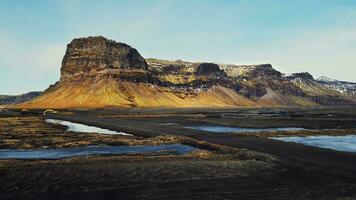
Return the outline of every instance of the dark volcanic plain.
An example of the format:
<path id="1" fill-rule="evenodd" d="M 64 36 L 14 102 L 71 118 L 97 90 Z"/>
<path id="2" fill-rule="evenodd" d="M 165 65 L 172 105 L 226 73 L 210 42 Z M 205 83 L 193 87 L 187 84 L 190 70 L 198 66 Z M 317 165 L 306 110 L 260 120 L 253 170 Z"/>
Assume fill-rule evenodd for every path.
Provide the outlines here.
<path id="1" fill-rule="evenodd" d="M 234 109 L 119 109 L 81 110 L 62 110 L 57 114 L 49 114 L 43 117 L 41 109 L 23 113 L 16 110 L 1 113 L 0 145 L 2 149 L 9 148 L 37 148 L 44 145 L 55 148 L 101 144 L 116 145 L 177 143 L 189 144 L 201 149 L 186 155 L 146 155 L 100 156 L 81 157 L 61 160 L 0 160 L 0 199 L 210 199 L 356 199 L 356 154 L 318 148 L 268 139 L 271 136 L 296 135 L 317 135 L 322 134 L 335 135 L 356 134 L 356 108 L 348 107 L 338 107 L 336 108 L 290 108 L 250 109 L 246 108 Z M 219 125 L 260 128 L 267 127 L 299 127 L 315 129 L 282 133 L 272 132 L 256 134 L 243 134 L 215 133 L 185 128 L 193 125 Z M 43 119 L 48 117 L 86 124 L 133 134 L 134 138 L 65 132 L 64 127 L 44 123 Z M 25 124 L 8 126 L 9 121 L 16 123 L 15 119 Z M 16 127 L 28 127 L 22 131 L 9 129 Z M 36 131 L 36 127 L 41 127 L 41 130 Z"/>

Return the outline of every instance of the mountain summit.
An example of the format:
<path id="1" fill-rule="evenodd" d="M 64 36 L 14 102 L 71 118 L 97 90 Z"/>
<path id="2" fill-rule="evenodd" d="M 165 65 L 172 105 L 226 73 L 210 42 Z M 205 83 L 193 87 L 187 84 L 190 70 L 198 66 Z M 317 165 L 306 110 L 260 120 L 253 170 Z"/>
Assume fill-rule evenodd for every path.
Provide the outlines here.
<path id="1" fill-rule="evenodd" d="M 144 58 L 139 54 L 137 50 L 123 43 L 119 43 L 100 36 L 98 37 L 91 37 L 74 39 L 71 43 L 67 45 L 67 49 L 62 62 L 61 75 L 61 81 L 75 80 L 92 79 L 102 78 L 106 76 L 110 76 L 114 77 L 124 73 L 135 71 L 139 71 L 143 72 L 148 70 L 148 66 Z"/>
<path id="2" fill-rule="evenodd" d="M 208 107 L 231 106 L 299 106 L 322 105 L 348 105 L 355 104 L 354 96 L 341 93 L 316 81 L 309 73 L 299 73 L 287 76 L 276 70 L 270 64 L 252 65 L 236 65 L 209 63 L 195 63 L 178 60 L 172 61 L 153 59 L 144 59 L 137 50 L 126 44 L 113 41 L 100 36 L 74 39 L 68 45 L 62 63 L 60 80 L 45 91 L 38 97 L 28 102 L 16 105 L 16 107 L 37 108 L 96 108 L 109 106 L 120 107 Z"/>

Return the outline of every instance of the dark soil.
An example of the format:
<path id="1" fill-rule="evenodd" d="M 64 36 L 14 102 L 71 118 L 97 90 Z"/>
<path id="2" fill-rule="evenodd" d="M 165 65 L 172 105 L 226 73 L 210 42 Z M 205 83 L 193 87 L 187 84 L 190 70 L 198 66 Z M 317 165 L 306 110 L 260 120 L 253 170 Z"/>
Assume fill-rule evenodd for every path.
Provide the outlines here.
<path id="1" fill-rule="evenodd" d="M 182 109 L 162 110 L 158 109 L 146 110 L 109 110 L 75 111 L 71 114 L 52 114 L 50 117 L 102 127 L 134 134 L 138 137 L 149 137 L 167 134 L 188 137 L 198 141 L 203 141 L 240 149 L 244 148 L 268 154 L 272 156 L 269 161 L 245 159 L 245 161 L 231 159 L 165 158 L 144 158 L 140 159 L 116 157 L 95 157 L 57 161 L 33 161 L 29 162 L 15 161 L 3 163 L 0 173 L 2 199 L 162 199 L 345 199 L 356 199 L 356 153 L 349 153 L 272 140 L 267 138 L 247 135 L 212 133 L 184 128 L 187 125 L 217 124 L 222 125 L 250 127 L 298 127 L 324 129 L 329 128 L 352 132 L 356 126 L 356 108 L 330 108 L 296 109 L 202 109 L 190 110 Z M 172 125 L 165 125 L 161 123 L 179 123 Z M 271 163 L 270 167 L 265 163 Z"/>

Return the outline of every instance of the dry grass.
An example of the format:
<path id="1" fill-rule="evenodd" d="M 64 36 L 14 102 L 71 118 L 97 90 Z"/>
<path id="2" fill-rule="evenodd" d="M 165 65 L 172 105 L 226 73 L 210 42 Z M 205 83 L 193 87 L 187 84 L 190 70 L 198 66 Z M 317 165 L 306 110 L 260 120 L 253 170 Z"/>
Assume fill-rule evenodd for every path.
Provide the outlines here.
<path id="1" fill-rule="evenodd" d="M 68 132 L 64 126 L 47 123 L 40 117 L 2 117 L 0 120 L 0 149 L 12 149 L 19 148 L 24 149 L 49 147 L 50 148 L 56 148 L 73 147 L 93 145 L 103 144 L 110 145 L 150 145 L 171 144 L 180 143 L 180 139 L 178 137 L 170 136 L 160 136 L 149 138 L 144 138 L 132 136 L 114 135 L 108 135 L 92 133 L 84 133 Z"/>
<path id="2" fill-rule="evenodd" d="M 123 82 L 119 82 L 110 79 L 92 83 L 83 84 L 73 83 L 61 83 L 52 88 L 44 94 L 32 101 L 14 106 L 14 107 L 25 108 L 98 108 L 107 106 L 128 107 L 169 107 L 173 108 L 182 107 L 203 107 L 246 106 L 256 106 L 254 102 L 238 94 L 231 89 L 220 86 L 215 86 L 205 91 L 196 92 L 174 91 L 168 88 L 156 86 L 151 84 Z"/>
<path id="3" fill-rule="evenodd" d="M 252 151 L 242 149 L 238 149 L 221 145 L 209 143 L 210 142 L 196 140 L 188 137 L 169 135 L 161 135 L 154 137 L 147 138 L 132 136 L 114 135 L 110 135 L 91 133 L 87 133 L 67 132 L 65 126 L 48 123 L 41 117 L 30 116 L 28 117 L 0 117 L 0 149 L 22 149 L 45 148 L 63 148 L 96 145 L 151 145 L 174 144 L 183 144 L 192 146 L 198 149 L 183 156 L 177 156 L 179 157 L 209 160 L 221 159 L 224 160 L 250 160 L 273 161 L 276 159 L 267 155 Z M 148 155 L 143 154 L 135 158 L 138 159 L 149 156 Z M 171 158 L 172 154 L 167 156 Z"/>

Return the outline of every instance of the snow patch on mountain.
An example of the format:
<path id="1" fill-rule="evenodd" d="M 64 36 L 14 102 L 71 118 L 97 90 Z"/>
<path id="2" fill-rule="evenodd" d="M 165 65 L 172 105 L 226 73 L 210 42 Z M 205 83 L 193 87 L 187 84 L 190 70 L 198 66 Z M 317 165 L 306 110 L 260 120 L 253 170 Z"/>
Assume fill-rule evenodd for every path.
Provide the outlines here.
<path id="1" fill-rule="evenodd" d="M 341 81 L 327 77 L 323 76 L 317 79 L 318 83 L 323 85 L 328 88 L 333 89 L 343 94 L 351 96 L 356 96 L 356 83 Z"/>

